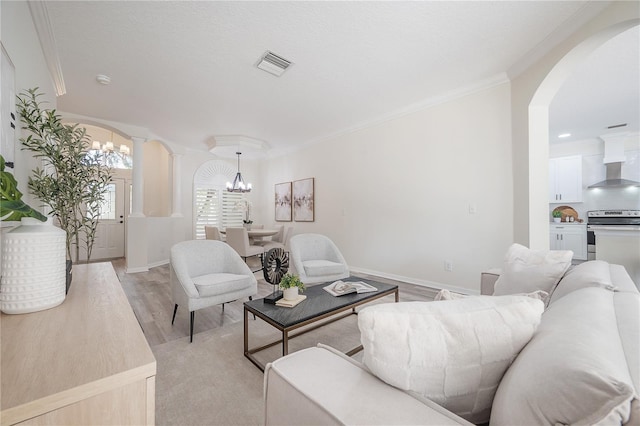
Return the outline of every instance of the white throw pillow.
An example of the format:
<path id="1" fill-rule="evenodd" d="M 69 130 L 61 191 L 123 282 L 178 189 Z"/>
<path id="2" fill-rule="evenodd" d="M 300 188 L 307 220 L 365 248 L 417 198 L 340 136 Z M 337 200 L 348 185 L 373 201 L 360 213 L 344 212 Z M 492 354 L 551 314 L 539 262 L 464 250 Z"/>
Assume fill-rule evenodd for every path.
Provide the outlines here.
<path id="1" fill-rule="evenodd" d="M 468 297 L 467 295 L 450 291 L 445 289 L 441 289 L 436 295 L 434 298 L 434 301 L 447 300 L 455 300 L 463 298 Z"/>
<path id="2" fill-rule="evenodd" d="M 474 423 L 488 422 L 494 394 L 503 375 L 513 360 L 530 339 L 539 323 L 544 307 L 542 301 L 523 296 L 475 296 L 456 300 L 433 302 L 409 302 L 369 306 L 360 311 L 358 320 L 364 352 L 363 361 L 373 374 L 391 385 L 427 398 Z"/>
<path id="3" fill-rule="evenodd" d="M 509 248 L 505 257 L 502 272 L 495 284 L 493 295 L 502 295 L 526 293 L 530 293 L 541 290 L 551 294 L 558 283 L 570 266 L 573 252 L 569 250 L 532 250 L 519 244 L 513 244 Z"/>

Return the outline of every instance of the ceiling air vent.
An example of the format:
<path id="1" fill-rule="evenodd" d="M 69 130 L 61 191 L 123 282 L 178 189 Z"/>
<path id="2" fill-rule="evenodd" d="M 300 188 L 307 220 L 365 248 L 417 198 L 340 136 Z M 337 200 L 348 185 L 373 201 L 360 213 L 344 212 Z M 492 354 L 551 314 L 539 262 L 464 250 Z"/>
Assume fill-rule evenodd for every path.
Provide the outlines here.
<path id="1" fill-rule="evenodd" d="M 272 52 L 267 51 L 261 58 L 257 65 L 258 68 L 263 70 L 271 74 L 280 77 L 292 64 L 292 62 L 277 55 Z"/>

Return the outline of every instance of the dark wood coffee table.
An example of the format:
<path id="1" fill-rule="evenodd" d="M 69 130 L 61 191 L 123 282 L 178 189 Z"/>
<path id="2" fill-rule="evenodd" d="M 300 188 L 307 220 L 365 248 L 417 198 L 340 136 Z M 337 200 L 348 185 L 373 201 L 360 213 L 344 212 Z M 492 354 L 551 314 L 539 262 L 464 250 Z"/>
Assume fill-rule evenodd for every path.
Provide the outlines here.
<path id="1" fill-rule="evenodd" d="M 356 307 L 380 298 L 391 295 L 395 295 L 395 303 L 399 300 L 398 286 L 355 277 L 351 277 L 342 281 L 363 281 L 377 288 L 378 292 L 373 292 L 357 294 L 353 293 L 337 297 L 331 295 L 323 289 L 328 283 L 314 285 L 307 288 L 304 293 L 308 298 L 292 308 L 280 307 L 272 304 L 264 303 L 263 298 L 244 303 L 244 355 L 264 372 L 264 366 L 252 355 L 258 352 L 281 343 L 283 356 L 288 354 L 288 343 L 290 339 L 345 317 L 352 314 L 356 314 Z M 256 348 L 249 348 L 249 317 L 250 313 L 263 320 L 282 332 L 282 339 Z M 292 331 L 320 321 L 322 322 L 299 332 L 295 334 L 290 334 Z M 362 350 L 362 345 L 346 353 L 350 356 Z M 335 315 L 348 310 L 352 311 L 335 317 Z"/>

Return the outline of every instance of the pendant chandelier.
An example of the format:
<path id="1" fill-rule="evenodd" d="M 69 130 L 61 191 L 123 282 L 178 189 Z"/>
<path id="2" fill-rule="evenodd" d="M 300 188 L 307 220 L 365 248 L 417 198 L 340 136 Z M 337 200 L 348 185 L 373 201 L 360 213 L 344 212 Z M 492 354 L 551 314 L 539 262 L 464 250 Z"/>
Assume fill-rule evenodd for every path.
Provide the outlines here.
<path id="1" fill-rule="evenodd" d="M 252 188 L 252 184 L 250 183 L 245 184 L 240 171 L 240 158 L 241 152 L 235 152 L 238 157 L 238 171 L 234 179 L 233 184 L 229 182 L 226 183 L 226 187 L 227 191 L 232 192 L 250 192 Z"/>
<path id="2" fill-rule="evenodd" d="M 113 142 L 108 141 L 101 145 L 99 141 L 93 141 L 92 145 L 92 149 L 97 151 L 101 151 L 108 155 L 116 151 Z M 121 154 L 130 155 L 130 149 L 127 145 L 123 144 L 117 149 Z"/>

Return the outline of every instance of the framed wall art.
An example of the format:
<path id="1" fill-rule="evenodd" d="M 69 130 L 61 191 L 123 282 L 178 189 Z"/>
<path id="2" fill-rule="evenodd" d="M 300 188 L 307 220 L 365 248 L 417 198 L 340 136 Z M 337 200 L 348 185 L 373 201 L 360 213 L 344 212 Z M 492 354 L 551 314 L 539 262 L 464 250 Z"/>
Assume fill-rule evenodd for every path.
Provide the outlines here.
<path id="1" fill-rule="evenodd" d="M 275 221 L 281 221 L 288 222 L 292 221 L 292 183 L 290 182 L 275 184 Z"/>
<path id="2" fill-rule="evenodd" d="M 306 179 L 298 180 L 293 182 L 293 212 L 294 220 L 300 222 L 314 222 L 314 178 L 308 178 Z"/>

